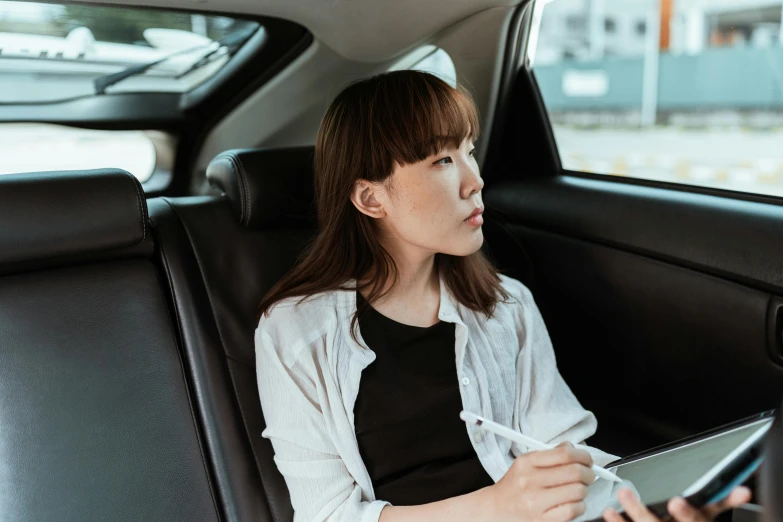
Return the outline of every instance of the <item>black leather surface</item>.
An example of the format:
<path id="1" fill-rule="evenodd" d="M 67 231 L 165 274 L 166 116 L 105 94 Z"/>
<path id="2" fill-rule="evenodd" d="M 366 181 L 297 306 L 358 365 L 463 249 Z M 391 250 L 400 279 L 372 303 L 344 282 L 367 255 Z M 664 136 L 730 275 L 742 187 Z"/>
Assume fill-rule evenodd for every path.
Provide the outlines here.
<path id="1" fill-rule="evenodd" d="M 522 181 L 497 183 L 485 190 L 484 199 L 487 206 L 508 216 L 510 221 L 635 252 L 762 288 L 783 292 L 783 272 L 780 253 L 783 249 L 783 206 L 670 190 L 568 176 L 560 176 Z"/>
<path id="2" fill-rule="evenodd" d="M 484 231 L 502 267 L 532 287 L 551 334 L 562 374 L 584 405 L 596 413 L 600 425 L 593 444 L 616 454 L 629 454 L 775 407 L 778 398 L 783 392 L 783 369 L 768 360 L 766 313 L 771 294 L 728 281 L 617 249 L 532 228 L 487 219 Z"/>
<path id="3" fill-rule="evenodd" d="M 92 254 L 130 247 L 142 243 L 146 237 L 145 202 L 139 182 L 127 172 L 115 169 L 108 170 L 34 173 L 3 176 L 0 186 L 0 270 L 7 272 L 22 267 L 53 265 L 64 259 L 86 259 Z"/>
<path id="4" fill-rule="evenodd" d="M 264 493 L 271 516 L 270 520 L 274 522 L 291 522 L 294 517 L 288 489 L 285 481 L 274 463 L 274 451 L 270 442 L 260 436 L 266 426 L 260 407 L 257 379 L 255 367 L 250 368 L 246 365 L 228 358 L 228 363 L 242 416 L 253 452 L 253 459 L 260 474 Z"/>
<path id="5" fill-rule="evenodd" d="M 260 436 L 265 426 L 258 396 L 255 368 L 254 336 L 257 306 L 262 297 L 283 274 L 291 268 L 314 232 L 312 228 L 270 228 L 263 230 L 251 230 L 240 225 L 235 218 L 229 199 L 204 197 L 149 200 L 151 219 L 165 257 L 177 307 L 185 348 L 194 373 L 200 410 L 210 436 L 209 443 L 217 471 L 217 479 L 230 515 L 238 520 L 267 510 L 274 522 L 290 521 L 293 517 L 287 487 L 274 462 L 271 444 Z M 169 203 L 184 226 L 180 232 L 166 216 Z M 257 468 L 252 472 L 245 466 L 254 461 Z M 266 494 L 268 506 L 259 497 Z"/>
<path id="6" fill-rule="evenodd" d="M 167 282 L 180 331 L 183 347 L 201 421 L 207 434 L 207 450 L 214 468 L 216 487 L 227 521 L 270 521 L 270 511 L 250 442 L 250 431 L 246 429 L 237 395 L 242 396 L 239 389 L 233 384 L 226 356 L 209 297 L 201 278 L 201 271 L 192 249 L 190 239 L 170 204 L 165 199 L 154 199 L 149 202 L 153 233 L 158 239 L 160 259 Z M 257 407 L 258 412 L 250 411 L 248 415 L 259 415 L 261 407 Z M 250 395 L 258 401 L 257 390 Z M 229 213 L 227 225 L 231 225 L 233 221 Z M 213 233 L 220 234 L 219 228 L 212 228 Z M 214 223 L 219 227 L 227 223 Z M 254 375 L 252 367 L 247 370 Z"/>
<path id="7" fill-rule="evenodd" d="M 314 148 L 310 146 L 275 149 L 234 149 L 220 154 L 208 165 L 207 176 L 210 183 L 224 192 L 231 202 L 237 220 L 241 225 L 252 228 L 291 227 L 306 226 L 315 221 L 313 191 L 313 162 Z"/>
<path id="8" fill-rule="evenodd" d="M 228 356 L 245 364 L 255 364 L 254 344 L 253 335 L 257 325 L 256 316 L 257 306 L 265 293 L 292 267 L 315 232 L 313 228 L 270 229 L 261 231 L 244 228 L 234 221 L 228 200 L 196 197 L 171 199 L 177 214 L 183 222 L 194 249 L 217 321 L 219 331 Z"/>
<path id="9" fill-rule="evenodd" d="M 0 518 L 5 521 L 208 521 L 220 518 L 213 498 L 173 330 L 153 265 L 148 260 L 130 259 L 0 277 L 0 482 Z"/>

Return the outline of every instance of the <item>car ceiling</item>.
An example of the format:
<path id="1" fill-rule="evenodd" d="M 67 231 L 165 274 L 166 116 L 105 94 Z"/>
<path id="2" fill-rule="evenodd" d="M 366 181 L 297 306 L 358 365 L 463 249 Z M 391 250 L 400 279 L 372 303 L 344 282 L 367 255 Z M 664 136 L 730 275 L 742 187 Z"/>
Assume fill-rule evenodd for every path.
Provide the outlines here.
<path id="1" fill-rule="evenodd" d="M 130 5 L 234 14 L 271 16 L 289 20 L 300 24 L 312 32 L 315 38 L 345 58 L 358 61 L 377 62 L 393 58 L 448 26 L 481 11 L 496 7 L 508 7 L 518 4 L 521 0 L 451 0 L 438 2 L 430 0 L 197 0 L 120 0 L 87 0 L 83 3 Z"/>

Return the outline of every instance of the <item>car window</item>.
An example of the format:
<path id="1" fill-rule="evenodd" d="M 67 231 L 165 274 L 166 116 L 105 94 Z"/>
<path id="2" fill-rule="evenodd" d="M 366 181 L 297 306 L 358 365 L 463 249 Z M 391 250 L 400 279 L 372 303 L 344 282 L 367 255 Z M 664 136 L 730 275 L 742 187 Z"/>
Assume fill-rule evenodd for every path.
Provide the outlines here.
<path id="1" fill-rule="evenodd" d="M 544 100 L 564 170 L 624 176 L 783 196 L 783 42 L 781 27 L 782 0 L 553 0 L 536 0 L 527 59 Z"/>
<path id="2" fill-rule="evenodd" d="M 131 91 L 140 92 L 187 92 L 218 72 L 248 39 L 263 29 L 258 22 L 223 16 L 208 16 L 191 13 L 127 7 L 74 5 L 0 0 L 0 103 L 49 102 L 108 92 Z"/>
<path id="3" fill-rule="evenodd" d="M 456 87 L 457 81 L 457 76 L 455 66 L 451 58 L 445 50 L 433 47 L 432 52 L 412 66 L 410 69 L 428 72 L 438 76 L 451 85 Z"/>
<path id="4" fill-rule="evenodd" d="M 114 131 L 82 129 L 50 124 L 15 123 L 0 125 L 0 175 L 27 172 L 120 168 L 126 170 L 143 182 L 148 181 L 154 173 L 171 173 L 174 142 L 168 135 L 160 132 L 126 131 Z"/>

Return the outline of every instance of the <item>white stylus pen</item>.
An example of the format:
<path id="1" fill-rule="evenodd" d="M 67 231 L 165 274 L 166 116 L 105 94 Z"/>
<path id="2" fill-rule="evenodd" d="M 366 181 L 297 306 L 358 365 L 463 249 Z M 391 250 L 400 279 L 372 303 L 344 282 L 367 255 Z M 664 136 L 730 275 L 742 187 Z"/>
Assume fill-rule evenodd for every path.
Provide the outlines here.
<path id="1" fill-rule="evenodd" d="M 522 434 L 509 428 L 477 415 L 463 410 L 460 414 L 460 418 L 468 424 L 472 424 L 512 441 L 523 445 L 533 450 L 547 450 L 556 447 L 554 445 L 543 443 Z M 593 465 L 592 469 L 596 476 L 608 480 L 622 483 L 623 481 L 613 473 L 597 465 Z M 578 445 L 574 446 L 578 448 L 584 446 Z"/>

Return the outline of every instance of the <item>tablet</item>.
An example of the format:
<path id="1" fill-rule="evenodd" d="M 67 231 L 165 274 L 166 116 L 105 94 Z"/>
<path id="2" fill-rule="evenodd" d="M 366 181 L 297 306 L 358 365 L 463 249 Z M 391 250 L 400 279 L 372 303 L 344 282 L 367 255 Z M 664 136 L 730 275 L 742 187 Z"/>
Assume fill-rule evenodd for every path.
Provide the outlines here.
<path id="1" fill-rule="evenodd" d="M 599 500 L 596 496 L 605 497 L 605 507 L 619 507 L 615 492 L 624 485 L 633 489 L 650 510 L 662 517 L 668 514 L 666 507 L 668 500 L 676 496 L 683 496 L 692 506 L 701 507 L 724 499 L 733 488 L 743 483 L 761 464 L 764 438 L 774 419 L 774 410 L 674 443 L 610 463 L 605 467 L 624 480 L 624 484 L 595 484 L 593 495 L 594 506 Z"/>

